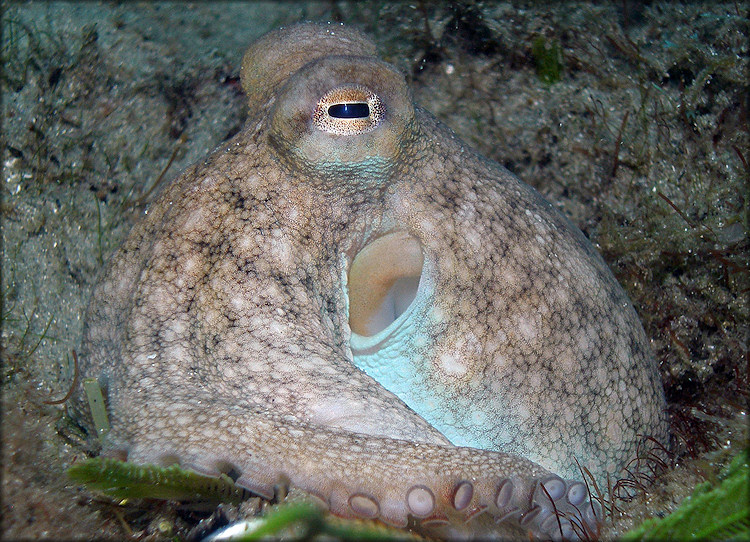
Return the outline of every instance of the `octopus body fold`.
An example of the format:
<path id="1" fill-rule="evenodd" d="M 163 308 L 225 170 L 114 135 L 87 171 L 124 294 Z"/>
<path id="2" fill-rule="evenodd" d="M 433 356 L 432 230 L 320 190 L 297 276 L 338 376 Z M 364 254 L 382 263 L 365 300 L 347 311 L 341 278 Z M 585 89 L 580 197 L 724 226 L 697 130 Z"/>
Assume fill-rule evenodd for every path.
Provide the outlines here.
<path id="1" fill-rule="evenodd" d="M 576 460 L 600 480 L 619 471 L 635 454 L 640 435 L 667 438 L 663 394 L 646 336 L 626 295 L 584 235 L 532 189 L 497 164 L 478 155 L 429 114 L 414 104 L 402 74 L 376 57 L 374 45 L 359 32 L 342 26 L 305 24 L 270 33 L 253 44 L 244 57 L 241 76 L 250 109 L 245 128 L 202 162 L 194 165 L 167 187 L 113 258 L 90 300 L 80 355 L 81 376 L 97 379 L 104 393 L 111 428 L 102 450 L 138 463 L 179 464 L 207 474 L 229 473 L 241 486 L 269 499 L 279 484 L 291 484 L 321 498 L 336 515 L 377 519 L 402 527 L 412 520 L 457 524 L 482 515 L 502 534 L 568 539 L 595 531 L 602 515 L 581 482 Z M 72 414 L 94 433 L 86 400 L 80 392 L 72 403 Z"/>

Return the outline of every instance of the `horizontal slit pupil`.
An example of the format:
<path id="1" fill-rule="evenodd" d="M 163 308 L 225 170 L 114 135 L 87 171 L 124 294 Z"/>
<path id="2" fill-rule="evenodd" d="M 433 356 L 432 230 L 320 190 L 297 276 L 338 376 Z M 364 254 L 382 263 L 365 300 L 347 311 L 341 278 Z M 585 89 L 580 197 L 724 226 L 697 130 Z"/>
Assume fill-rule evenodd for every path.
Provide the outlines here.
<path id="1" fill-rule="evenodd" d="M 340 103 L 329 106 L 328 111 L 329 116 L 336 118 L 366 118 L 370 116 L 370 109 L 367 103 Z"/>

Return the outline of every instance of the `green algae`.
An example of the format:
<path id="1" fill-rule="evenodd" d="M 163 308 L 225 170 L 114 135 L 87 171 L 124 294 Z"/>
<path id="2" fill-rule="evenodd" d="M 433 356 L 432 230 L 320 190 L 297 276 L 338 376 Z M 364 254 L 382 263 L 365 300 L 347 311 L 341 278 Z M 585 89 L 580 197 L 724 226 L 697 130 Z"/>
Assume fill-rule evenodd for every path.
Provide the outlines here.
<path id="1" fill-rule="evenodd" d="M 96 434 L 101 441 L 109 431 L 110 427 L 104 399 L 101 388 L 98 382 L 95 378 L 84 379 L 83 386 L 88 402 L 94 424 Z"/>
<path id="2" fill-rule="evenodd" d="M 550 40 L 543 36 L 537 36 L 532 43 L 532 57 L 533 57 L 537 75 L 542 82 L 547 85 L 551 85 L 561 80 L 562 66 L 562 58 L 559 43 L 555 40 Z"/>
<path id="3" fill-rule="evenodd" d="M 149 499 L 203 501 L 219 503 L 223 502 L 238 503 L 249 497 L 249 493 L 235 484 L 227 475 L 223 474 L 217 477 L 211 477 L 183 469 L 176 465 L 161 467 L 154 465 L 138 465 L 111 458 L 95 457 L 73 465 L 66 472 L 73 481 L 84 485 L 92 491 L 120 499 L 151 498 Z"/>
<path id="4" fill-rule="evenodd" d="M 320 506 L 307 502 L 293 502 L 275 507 L 262 517 L 238 523 L 234 526 L 233 535 L 221 540 L 231 540 L 235 542 L 253 542 L 258 540 L 281 539 L 309 540 L 314 539 L 335 540 L 382 541 L 405 540 L 424 540 L 419 536 L 394 529 L 371 521 L 353 520 L 346 520 L 326 514 Z M 208 542 L 213 539 L 208 537 Z"/>
<path id="5" fill-rule="evenodd" d="M 672 540 L 750 540 L 750 497 L 749 493 L 750 481 L 750 452 L 746 450 L 736 456 L 720 477 L 721 482 L 717 485 L 705 482 L 696 487 L 692 495 L 685 500 L 678 509 L 665 518 L 648 520 L 635 529 L 628 532 L 621 538 L 622 542 Z"/>

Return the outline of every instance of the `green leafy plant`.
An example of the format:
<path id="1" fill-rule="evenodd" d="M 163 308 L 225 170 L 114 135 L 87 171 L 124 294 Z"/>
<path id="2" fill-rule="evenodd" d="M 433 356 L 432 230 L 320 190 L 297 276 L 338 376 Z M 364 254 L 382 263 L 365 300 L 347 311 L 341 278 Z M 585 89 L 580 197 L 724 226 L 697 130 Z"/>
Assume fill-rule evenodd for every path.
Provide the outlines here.
<path id="1" fill-rule="evenodd" d="M 665 518 L 648 520 L 637 528 L 627 533 L 620 539 L 624 542 L 668 540 L 750 540 L 750 499 L 749 490 L 750 480 L 749 451 L 746 450 L 737 455 L 721 476 L 721 483 L 715 487 L 709 482 L 705 482 L 697 487 L 691 496 L 687 498 L 677 510 Z"/>
<path id="2" fill-rule="evenodd" d="M 346 520 L 326 514 L 320 506 L 307 502 L 294 502 L 275 507 L 262 517 L 239 522 L 228 527 L 226 533 L 219 530 L 220 540 L 231 540 L 235 542 L 251 542 L 273 538 L 291 538 L 297 540 L 310 540 L 317 536 L 322 540 L 394 541 L 399 540 L 425 540 L 417 535 L 391 528 L 375 522 L 362 520 Z M 206 542 L 210 542 L 213 538 L 209 537 Z"/>
<path id="3" fill-rule="evenodd" d="M 67 470 L 68 475 L 73 481 L 86 485 L 90 490 L 121 499 L 138 498 L 147 498 L 171 500 L 188 500 L 238 503 L 248 497 L 249 493 L 235 484 L 229 477 L 223 474 L 216 478 L 198 474 L 175 465 L 164 467 L 153 465 L 137 465 L 111 458 L 95 457 L 72 466 Z"/>

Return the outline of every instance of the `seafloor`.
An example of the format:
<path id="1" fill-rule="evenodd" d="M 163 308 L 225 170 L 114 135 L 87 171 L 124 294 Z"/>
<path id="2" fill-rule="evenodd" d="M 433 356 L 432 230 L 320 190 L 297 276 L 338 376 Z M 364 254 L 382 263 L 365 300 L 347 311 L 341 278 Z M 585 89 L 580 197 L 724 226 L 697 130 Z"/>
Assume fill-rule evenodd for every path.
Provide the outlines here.
<path id="1" fill-rule="evenodd" d="M 665 515 L 702 480 L 711 480 L 732 455 L 747 445 L 748 363 L 748 198 L 750 180 L 748 134 L 748 12 L 744 3 L 509 3 L 271 2 L 229 3 L 32 2 L 4 4 L 2 18 L 2 251 L 2 536 L 6 538 L 78 538 L 134 536 L 144 540 L 184 536 L 192 525 L 169 505 L 118 507 L 68 482 L 64 469 L 86 454 L 59 405 L 44 403 L 65 396 L 72 372 L 71 351 L 79 345 L 85 302 L 100 268 L 163 184 L 239 130 L 246 112 L 238 81 L 240 57 L 250 41 L 274 27 L 303 20 L 340 21 L 362 28 L 376 40 L 383 57 L 407 74 L 416 100 L 453 128 L 461 137 L 538 189 L 583 230 L 599 249 L 637 306 L 658 361 L 669 403 L 673 435 L 669 465 L 656 470 L 634 502 L 620 502 L 604 537 L 613 536 L 645 517 Z"/>

